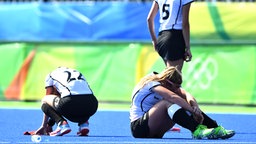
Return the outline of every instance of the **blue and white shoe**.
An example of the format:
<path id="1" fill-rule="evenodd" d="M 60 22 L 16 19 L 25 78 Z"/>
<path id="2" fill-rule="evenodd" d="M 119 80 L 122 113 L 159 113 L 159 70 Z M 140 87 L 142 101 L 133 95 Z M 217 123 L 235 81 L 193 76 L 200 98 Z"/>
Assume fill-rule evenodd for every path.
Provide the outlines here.
<path id="1" fill-rule="evenodd" d="M 78 136 L 88 136 L 89 130 L 89 125 L 88 121 L 80 125 L 77 133 Z"/>
<path id="2" fill-rule="evenodd" d="M 50 135 L 51 136 L 62 136 L 72 131 L 71 130 L 71 129 L 67 122 L 68 121 L 63 121 L 61 125 L 61 122 L 59 123 L 55 131 L 51 132 Z"/>

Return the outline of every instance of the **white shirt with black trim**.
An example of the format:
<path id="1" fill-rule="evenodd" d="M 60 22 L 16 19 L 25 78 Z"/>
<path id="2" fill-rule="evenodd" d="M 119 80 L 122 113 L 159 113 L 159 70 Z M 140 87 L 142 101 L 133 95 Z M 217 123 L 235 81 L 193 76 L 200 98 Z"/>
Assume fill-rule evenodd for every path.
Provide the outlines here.
<path id="1" fill-rule="evenodd" d="M 160 20 L 159 18 L 160 26 L 159 31 L 174 29 L 181 30 L 182 28 L 182 8 L 183 6 L 192 2 L 194 1 L 192 0 L 155 0 L 158 4 L 159 8 Z"/>
<path id="2" fill-rule="evenodd" d="M 145 86 L 138 91 L 134 93 L 134 94 L 132 97 L 132 102 L 130 110 L 130 118 L 131 122 L 132 122 L 143 116 L 143 114 L 150 110 L 156 103 L 163 99 L 163 97 L 152 91 L 152 88 L 156 86 L 160 85 L 160 83 L 155 81 L 154 81 L 147 83 Z"/>
<path id="3" fill-rule="evenodd" d="M 85 78 L 79 71 L 72 69 L 64 67 L 59 67 L 46 76 L 45 81 L 45 87 L 54 86 L 60 94 L 62 98 L 63 97 L 71 95 L 76 95 L 89 94 L 93 94 L 93 93 L 88 84 Z"/>

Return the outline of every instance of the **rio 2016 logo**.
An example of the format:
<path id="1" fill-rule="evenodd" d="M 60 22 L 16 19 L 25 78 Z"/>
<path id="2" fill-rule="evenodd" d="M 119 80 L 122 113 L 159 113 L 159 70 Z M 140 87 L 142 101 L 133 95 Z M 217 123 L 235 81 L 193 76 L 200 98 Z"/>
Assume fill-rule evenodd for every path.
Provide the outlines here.
<path id="1" fill-rule="evenodd" d="M 195 88 L 208 89 L 210 86 L 213 80 L 217 77 L 218 73 L 218 64 L 216 60 L 210 57 L 208 57 L 205 59 L 202 58 L 202 57 L 198 57 L 196 58 L 188 64 L 188 67 L 184 76 L 184 80 L 186 80 L 186 84 L 185 87 L 191 89 Z"/>

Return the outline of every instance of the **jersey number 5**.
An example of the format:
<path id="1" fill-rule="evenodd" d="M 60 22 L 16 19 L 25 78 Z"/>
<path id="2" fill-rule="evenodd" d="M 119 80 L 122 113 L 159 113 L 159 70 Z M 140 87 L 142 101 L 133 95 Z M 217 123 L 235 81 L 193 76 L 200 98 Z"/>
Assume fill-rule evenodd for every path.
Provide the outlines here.
<path id="1" fill-rule="evenodd" d="M 163 4 L 163 8 L 162 9 L 163 15 L 162 19 L 164 20 L 168 19 L 169 15 L 169 10 L 168 10 L 170 6 L 169 4 Z"/>

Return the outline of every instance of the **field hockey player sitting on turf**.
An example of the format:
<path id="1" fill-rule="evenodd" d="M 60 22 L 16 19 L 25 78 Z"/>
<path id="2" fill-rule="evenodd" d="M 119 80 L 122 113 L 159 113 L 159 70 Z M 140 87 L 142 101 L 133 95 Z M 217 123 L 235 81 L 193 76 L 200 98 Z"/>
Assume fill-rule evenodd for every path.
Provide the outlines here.
<path id="1" fill-rule="evenodd" d="M 213 120 L 203 112 L 200 109 L 197 103 L 195 98 L 189 93 L 181 87 L 182 82 L 182 78 L 181 74 L 176 67 L 168 67 L 159 74 L 155 72 L 146 76 L 138 83 L 134 89 L 132 96 L 132 102 L 130 110 L 130 126 L 132 134 L 135 138 L 162 138 L 166 132 L 172 128 L 176 123 L 185 128 L 191 131 L 193 139 L 226 139 L 232 137 L 236 132 L 232 130 L 227 130 L 220 126 Z"/>

